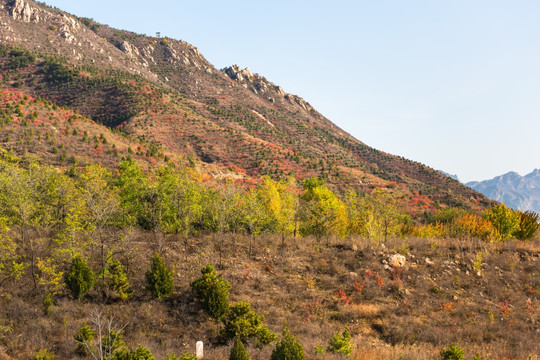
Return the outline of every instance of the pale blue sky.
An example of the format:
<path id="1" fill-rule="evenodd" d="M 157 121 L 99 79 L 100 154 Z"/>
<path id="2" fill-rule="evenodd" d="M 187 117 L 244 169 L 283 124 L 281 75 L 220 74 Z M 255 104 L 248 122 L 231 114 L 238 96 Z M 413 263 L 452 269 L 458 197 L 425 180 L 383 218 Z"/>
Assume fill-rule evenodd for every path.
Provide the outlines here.
<path id="1" fill-rule="evenodd" d="M 188 41 L 198 48 L 205 57 L 219 69 L 234 63 L 263 75 L 289 92 L 303 97 L 324 115 L 363 142 L 381 150 L 406 157 L 459 176 L 462 181 L 483 180 L 510 171 L 524 174 L 540 166 L 540 15 L 540 1 L 508 0 L 416 0 L 324 1 L 314 0 L 234 1 L 213 1 L 207 0 L 175 1 L 94 0 L 90 1 L 46 0 L 47 4 L 115 27 L 151 35 L 158 31 L 167 36 Z"/>

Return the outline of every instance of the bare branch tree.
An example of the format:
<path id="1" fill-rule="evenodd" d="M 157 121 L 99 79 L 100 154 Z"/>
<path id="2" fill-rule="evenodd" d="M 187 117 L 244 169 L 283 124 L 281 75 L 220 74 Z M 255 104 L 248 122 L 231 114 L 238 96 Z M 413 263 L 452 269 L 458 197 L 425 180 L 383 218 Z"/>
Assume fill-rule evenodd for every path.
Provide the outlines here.
<path id="1" fill-rule="evenodd" d="M 95 311 L 90 319 L 96 330 L 94 341 L 91 339 L 75 339 L 78 344 L 83 345 L 94 360 L 109 360 L 113 359 L 115 354 L 120 351 L 123 345 L 123 341 L 121 339 L 121 333 L 128 323 L 121 326 L 114 325 L 114 317 L 104 317 L 101 311 Z"/>

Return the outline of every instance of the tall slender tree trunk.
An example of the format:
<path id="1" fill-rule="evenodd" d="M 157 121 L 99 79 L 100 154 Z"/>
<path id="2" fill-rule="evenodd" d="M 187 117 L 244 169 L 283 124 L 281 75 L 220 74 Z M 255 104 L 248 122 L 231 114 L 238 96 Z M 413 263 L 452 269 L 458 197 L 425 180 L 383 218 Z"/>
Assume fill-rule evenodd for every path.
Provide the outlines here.
<path id="1" fill-rule="evenodd" d="M 30 251 L 30 258 L 31 262 L 30 267 L 32 280 L 34 288 L 35 289 L 37 289 L 36 273 L 35 254 L 35 247 L 33 242 L 28 235 L 26 229 L 26 222 L 22 220 L 21 227 L 21 238 L 22 244 L 26 244 L 27 240 Z"/>
<path id="2" fill-rule="evenodd" d="M 222 261 L 223 255 L 224 237 L 224 233 L 222 232 L 221 232 L 220 237 L 219 255 L 219 265 L 220 269 L 223 269 L 223 265 Z"/>
<path id="3" fill-rule="evenodd" d="M 252 246 L 253 236 L 253 232 L 250 232 L 249 243 L 249 247 L 248 258 L 251 259 L 252 255 Z"/>
<path id="4" fill-rule="evenodd" d="M 36 274 L 35 254 L 35 252 L 32 244 L 31 246 L 31 274 L 33 282 L 34 288 L 35 289 L 37 289 Z"/>
<path id="5" fill-rule="evenodd" d="M 105 269 L 105 245 L 104 236 L 103 238 L 100 234 L 100 243 L 101 249 L 100 247 L 101 257 L 101 266 L 102 270 Z"/>
<path id="6" fill-rule="evenodd" d="M 184 233 L 184 243 L 185 253 L 185 257 L 187 260 L 188 253 L 189 235 L 188 231 L 187 229 Z"/>

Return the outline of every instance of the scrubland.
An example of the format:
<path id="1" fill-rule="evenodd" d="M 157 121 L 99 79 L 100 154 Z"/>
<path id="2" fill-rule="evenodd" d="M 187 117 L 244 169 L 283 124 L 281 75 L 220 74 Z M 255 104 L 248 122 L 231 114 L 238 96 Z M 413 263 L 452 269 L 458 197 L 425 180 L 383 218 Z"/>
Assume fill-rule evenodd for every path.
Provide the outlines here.
<path id="1" fill-rule="evenodd" d="M 467 359 L 479 353 L 486 359 L 535 359 L 540 352 L 539 335 L 540 323 L 540 244 L 537 239 L 526 242 L 510 241 L 495 245 L 476 240 L 450 239 L 391 238 L 384 245 L 361 238 L 333 239 L 328 246 L 310 237 L 286 240 L 284 247 L 278 236 L 258 236 L 249 257 L 249 237 L 235 234 L 215 234 L 193 238 L 188 248 L 175 236 L 166 237 L 161 245 L 166 264 L 173 270 L 175 287 L 173 295 L 161 301 L 153 299 L 146 289 L 145 273 L 158 246 L 152 233 L 135 231 L 128 234 L 131 252 L 126 248 L 116 256 L 128 270 L 129 281 L 134 294 L 128 301 L 112 300 L 98 285 L 80 300 L 75 300 L 65 290 L 56 294 L 50 316 L 44 313 L 41 293 L 27 281 L 9 281 L 2 284 L 0 324 L 0 354 L 7 359 L 31 359 L 42 349 L 48 349 L 60 359 L 76 358 L 74 335 L 84 322 L 90 323 L 97 313 L 112 319 L 115 326 L 122 327 L 123 340 L 130 347 L 145 346 L 159 360 L 171 353 L 194 352 L 195 342 L 201 340 L 205 342 L 205 359 L 228 359 L 231 344 L 224 341 L 219 332 L 221 325 L 207 316 L 193 295 L 189 283 L 200 276 L 200 269 L 207 264 L 214 264 L 219 274 L 230 283 L 230 302 L 247 300 L 257 313 L 265 316 L 268 327 L 279 335 L 285 323 L 297 335 L 309 359 L 337 359 L 343 356 L 315 353 L 315 346 L 327 347 L 330 337 L 346 328 L 351 332 L 354 359 L 438 359 L 440 350 L 455 342 L 465 349 Z M 259 349 L 249 342 L 247 348 L 252 359 L 269 359 L 273 344 Z M 407 258 L 404 268 L 392 268 L 387 263 L 388 258 L 396 252 Z M 90 267 L 99 269 L 99 262 L 94 261 Z M 226 244 L 220 252 L 216 244 Z M 218 261 L 221 252 L 221 267 Z"/>

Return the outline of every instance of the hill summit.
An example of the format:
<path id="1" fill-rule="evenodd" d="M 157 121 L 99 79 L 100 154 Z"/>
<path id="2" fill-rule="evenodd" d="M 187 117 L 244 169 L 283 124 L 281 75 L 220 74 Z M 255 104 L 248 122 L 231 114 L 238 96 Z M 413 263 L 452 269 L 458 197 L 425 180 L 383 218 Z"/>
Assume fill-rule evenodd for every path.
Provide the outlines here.
<path id="1" fill-rule="evenodd" d="M 0 38 L 4 46 L 0 60 L 5 74 L 1 80 L 3 89 L 34 98 L 42 98 L 88 119 L 96 125 L 86 130 L 89 138 L 117 138 L 114 149 L 104 149 L 102 156 L 93 157 L 89 152 L 85 160 L 115 163 L 114 158 L 132 154 L 140 161 L 153 163 L 168 160 L 195 164 L 213 175 L 244 179 L 265 175 L 276 179 L 294 176 L 299 179 L 316 176 L 324 178 L 331 186 L 356 189 L 369 192 L 376 188 L 384 189 L 402 199 L 416 213 L 437 207 L 456 206 L 480 209 L 490 204 L 487 198 L 441 173 L 422 164 L 369 147 L 335 125 L 299 96 L 290 94 L 264 77 L 235 65 L 219 70 L 207 61 L 197 48 L 185 41 L 147 36 L 113 28 L 30 0 L 1 0 L 0 5 Z M 2 142 L 2 146 L 21 152 L 38 153 L 59 166 L 66 166 L 50 156 L 53 149 L 39 143 L 15 141 L 27 130 L 14 124 L 1 130 L 4 140 L 8 131 L 18 135 Z M 57 138 L 70 154 L 78 154 L 77 144 Z M 36 116 L 46 118 L 47 109 L 34 109 Z"/>

